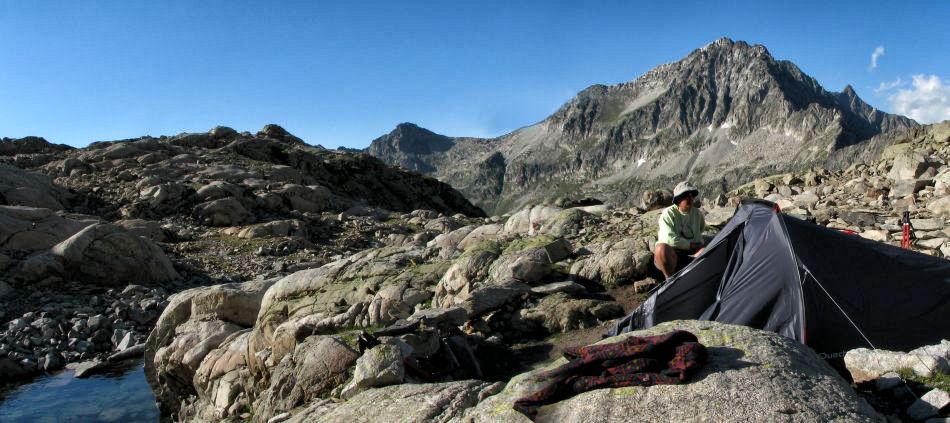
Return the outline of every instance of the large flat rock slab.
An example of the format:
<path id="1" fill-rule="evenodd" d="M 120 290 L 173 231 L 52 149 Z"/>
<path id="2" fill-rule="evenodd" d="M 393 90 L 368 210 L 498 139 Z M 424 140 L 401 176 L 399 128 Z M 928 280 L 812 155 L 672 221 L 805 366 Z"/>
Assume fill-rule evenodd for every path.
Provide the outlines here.
<path id="1" fill-rule="evenodd" d="M 593 390 L 541 408 L 537 421 L 566 422 L 621 422 L 668 421 L 711 422 L 734 421 L 838 421 L 861 422 L 883 421 L 881 417 L 828 365 L 810 349 L 792 340 L 773 333 L 744 327 L 704 321 L 676 321 L 665 323 L 653 328 L 607 339 L 601 342 L 616 342 L 630 336 L 654 335 L 677 329 L 693 332 L 708 349 L 709 360 L 687 384 Z M 565 359 L 559 359 L 547 367 L 519 375 L 512 379 L 500 394 L 490 397 L 466 413 L 465 420 L 475 422 L 528 422 L 528 418 L 510 407 L 516 399 L 534 392 L 541 385 L 535 378 L 540 372 L 564 363 Z"/>
<path id="2" fill-rule="evenodd" d="M 316 401 L 304 410 L 293 415 L 289 422 L 418 422 L 440 422 L 459 421 L 466 409 L 474 405 L 481 399 L 497 391 L 501 385 L 474 380 L 426 384 L 403 384 L 368 390 L 343 403 L 337 403 L 325 400 Z"/>

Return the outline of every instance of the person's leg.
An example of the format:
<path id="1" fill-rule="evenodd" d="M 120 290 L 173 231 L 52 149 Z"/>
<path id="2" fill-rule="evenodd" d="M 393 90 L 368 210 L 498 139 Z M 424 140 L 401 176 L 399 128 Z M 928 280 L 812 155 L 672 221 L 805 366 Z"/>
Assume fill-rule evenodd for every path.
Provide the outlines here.
<path id="1" fill-rule="evenodd" d="M 654 256 L 654 265 L 664 274 L 664 279 L 668 279 L 675 272 L 677 264 L 677 255 L 673 248 L 669 245 L 664 243 L 657 243 L 655 247 Z"/>
<path id="2" fill-rule="evenodd" d="M 677 265 L 674 273 L 679 271 L 691 264 L 694 259 L 692 255 L 689 251 L 681 250 L 675 250 L 677 258 Z"/>

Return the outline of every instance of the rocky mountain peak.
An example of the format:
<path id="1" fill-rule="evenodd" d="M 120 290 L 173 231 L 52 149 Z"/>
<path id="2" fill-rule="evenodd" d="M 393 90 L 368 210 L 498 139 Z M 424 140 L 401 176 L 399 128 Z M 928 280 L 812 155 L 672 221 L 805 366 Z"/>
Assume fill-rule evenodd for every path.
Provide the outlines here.
<path id="1" fill-rule="evenodd" d="M 428 133 L 432 133 L 432 132 L 413 123 L 409 122 L 404 122 L 398 124 L 391 132 L 391 134 L 396 134 L 411 135 L 419 133 L 425 134 Z"/>
<path id="2" fill-rule="evenodd" d="M 732 39 L 724 36 L 707 45 L 708 46 L 706 47 L 715 45 L 716 46 L 733 46 L 735 43 Z"/>
<path id="3" fill-rule="evenodd" d="M 792 62 L 777 59 L 762 45 L 722 38 L 693 51 L 678 61 L 662 65 L 629 82 L 612 85 L 596 84 L 586 88 L 543 121 L 492 140 L 450 139 L 422 130 L 418 140 L 410 140 L 408 131 L 395 131 L 374 141 L 368 152 L 386 162 L 436 176 L 458 188 L 477 204 L 497 214 L 513 210 L 528 202 L 540 202 L 563 196 L 582 198 L 595 197 L 621 204 L 636 204 L 643 189 L 672 186 L 678 180 L 689 179 L 708 191 L 722 192 L 765 174 L 814 166 L 850 166 L 832 152 L 865 141 L 881 133 L 917 126 L 913 120 L 879 111 L 861 100 L 851 86 L 840 93 L 829 92 Z"/>
<path id="4" fill-rule="evenodd" d="M 407 169 L 426 173 L 431 172 L 435 169 L 423 161 L 416 159 L 415 156 L 424 155 L 446 151 L 454 145 L 452 138 L 440 135 L 411 123 L 405 122 L 398 125 L 389 133 L 373 140 L 370 146 L 367 150 L 369 154 L 378 157 L 390 157 L 394 159 L 388 163 Z"/>
<path id="5" fill-rule="evenodd" d="M 771 56 L 767 49 L 762 44 L 750 44 L 741 40 L 735 41 L 727 37 L 723 37 L 712 42 L 697 50 L 697 51 L 708 52 L 712 51 L 727 52 L 739 51 L 741 52 L 746 51 Z"/>
<path id="6" fill-rule="evenodd" d="M 391 143 L 405 149 L 416 152 L 429 152 L 443 150 L 451 146 L 450 138 L 420 127 L 415 124 L 406 122 L 398 125 L 386 136 Z"/>
<path id="7" fill-rule="evenodd" d="M 834 94 L 838 101 L 843 107 L 854 110 L 859 110 L 872 109 L 872 107 L 863 102 L 851 85 L 850 84 L 845 86 L 841 92 Z"/>

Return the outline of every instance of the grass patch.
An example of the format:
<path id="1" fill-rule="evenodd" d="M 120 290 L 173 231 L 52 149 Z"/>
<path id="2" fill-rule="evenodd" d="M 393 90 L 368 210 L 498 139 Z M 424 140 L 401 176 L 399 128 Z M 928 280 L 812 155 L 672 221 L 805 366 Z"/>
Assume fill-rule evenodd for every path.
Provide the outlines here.
<path id="1" fill-rule="evenodd" d="M 357 346 L 357 338 L 356 331 L 350 331 L 340 334 L 339 334 L 342 341 L 348 345 L 353 346 L 353 347 Z"/>
<path id="2" fill-rule="evenodd" d="M 481 241 L 467 249 L 462 255 L 461 257 L 468 257 L 473 256 L 479 253 L 489 253 L 495 255 L 500 255 L 502 251 L 501 246 L 499 242 L 495 240 L 486 239 Z"/>
<path id="3" fill-rule="evenodd" d="M 414 234 L 421 232 L 425 229 L 423 226 L 413 223 L 409 223 L 409 222 L 397 216 L 385 220 L 381 222 L 381 223 L 395 227 L 401 228 Z"/>
<path id="4" fill-rule="evenodd" d="M 435 285 L 441 278 L 453 263 L 446 261 L 440 261 L 432 263 L 413 264 L 405 267 L 403 271 L 399 274 L 401 280 L 408 278 L 408 282 L 415 287 Z"/>
<path id="5" fill-rule="evenodd" d="M 902 368 L 898 370 L 898 373 L 904 380 L 917 382 L 930 388 L 939 389 L 950 392 L 950 375 L 937 372 L 937 373 L 929 377 L 923 377 L 916 374 L 912 369 L 906 368 Z"/>
<path id="6" fill-rule="evenodd" d="M 532 248 L 539 248 L 551 243 L 554 239 L 546 235 L 540 235 L 535 237 L 525 238 L 520 238 L 513 241 L 506 246 L 502 252 L 505 254 L 526 250 Z"/>
<path id="7" fill-rule="evenodd" d="M 231 249 L 236 249 L 239 253 L 248 254 L 252 254 L 256 253 L 257 249 L 262 246 L 269 246 L 276 243 L 273 239 L 263 238 L 257 238 L 247 239 L 221 233 L 218 233 L 208 238 L 209 241 L 220 243 L 222 245 Z"/>

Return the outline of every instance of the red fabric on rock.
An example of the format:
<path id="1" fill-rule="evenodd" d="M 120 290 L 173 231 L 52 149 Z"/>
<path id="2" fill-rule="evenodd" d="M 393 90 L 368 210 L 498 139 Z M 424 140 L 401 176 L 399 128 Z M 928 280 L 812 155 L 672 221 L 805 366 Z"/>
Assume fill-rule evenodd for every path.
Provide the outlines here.
<path id="1" fill-rule="evenodd" d="M 557 402 L 583 392 L 595 389 L 634 386 L 648 386 L 660 384 L 677 384 L 685 382 L 693 372 L 704 364 L 706 359 L 706 349 L 691 332 L 675 331 L 661 335 L 644 337 L 631 337 L 615 343 L 568 348 L 563 353 L 569 361 L 563 365 L 540 374 L 536 377 L 546 380 L 544 386 L 532 394 L 516 400 L 513 407 L 533 420 L 541 406 Z"/>

